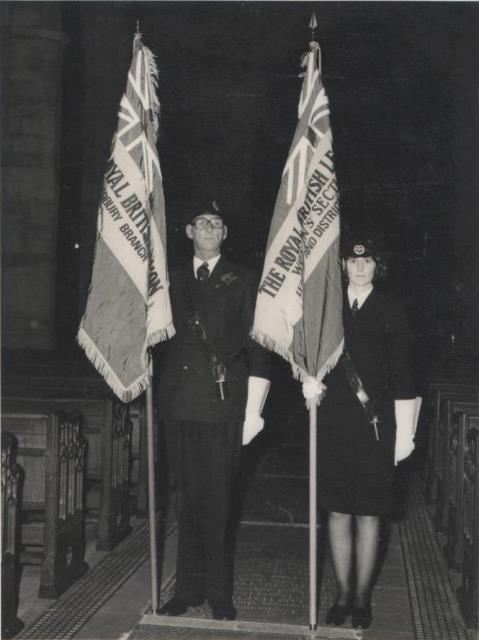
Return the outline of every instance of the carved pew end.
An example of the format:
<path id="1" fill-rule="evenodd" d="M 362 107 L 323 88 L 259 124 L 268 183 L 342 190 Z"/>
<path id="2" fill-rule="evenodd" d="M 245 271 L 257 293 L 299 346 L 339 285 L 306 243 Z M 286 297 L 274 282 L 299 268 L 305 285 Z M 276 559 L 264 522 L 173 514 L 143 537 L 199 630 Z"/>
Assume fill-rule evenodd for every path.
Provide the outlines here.
<path id="1" fill-rule="evenodd" d="M 81 434 L 81 418 L 78 414 L 58 412 L 32 413 L 19 405 L 14 412 L 11 407 L 2 414 L 4 425 L 15 434 L 18 440 L 18 459 L 24 469 L 24 479 L 20 506 L 21 522 L 20 543 L 23 547 L 20 554 L 20 562 L 41 565 L 39 598 L 56 598 L 89 569 L 84 560 L 85 547 L 84 536 L 84 486 L 86 451 L 86 442 Z"/>
<path id="2" fill-rule="evenodd" d="M 17 617 L 19 574 L 18 549 L 18 538 L 19 528 L 18 511 L 19 497 L 23 477 L 21 468 L 16 462 L 16 456 L 18 443 L 16 438 L 10 433 L 2 430 L 1 437 L 1 470 L 2 510 L 1 518 L 2 524 L 2 558 L 1 563 L 2 575 L 1 638 L 10 638 L 16 635 L 24 626 L 23 622 Z"/>

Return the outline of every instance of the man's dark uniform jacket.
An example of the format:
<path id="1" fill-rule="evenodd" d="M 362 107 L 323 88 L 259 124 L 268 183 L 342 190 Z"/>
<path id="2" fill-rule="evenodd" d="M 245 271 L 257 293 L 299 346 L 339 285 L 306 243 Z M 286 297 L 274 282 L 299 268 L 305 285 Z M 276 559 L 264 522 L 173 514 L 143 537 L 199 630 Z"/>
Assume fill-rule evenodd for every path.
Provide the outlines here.
<path id="1" fill-rule="evenodd" d="M 254 273 L 250 268 L 230 262 L 222 256 L 206 282 L 200 282 L 195 278 L 192 259 L 173 270 L 170 275 L 170 292 L 176 336 L 163 344 L 165 352 L 160 360 L 158 373 L 159 383 L 158 410 L 163 421 L 180 420 L 190 420 L 216 422 L 243 421 L 247 395 L 247 376 L 270 377 L 270 355 L 248 336 L 253 323 L 257 289 L 257 281 Z M 206 332 L 209 341 L 227 368 L 227 398 L 224 402 L 218 397 L 216 385 L 205 348 L 188 319 L 188 305 L 185 278 L 190 289 L 194 307 Z"/>
<path id="2" fill-rule="evenodd" d="M 226 534 L 232 506 L 235 479 L 238 472 L 249 375 L 269 378 L 270 355 L 248 336 L 253 323 L 257 286 L 253 272 L 248 268 L 232 263 L 221 256 L 205 283 L 195 279 L 192 260 L 171 272 L 171 298 L 176 336 L 165 343 L 157 372 L 159 385 L 158 410 L 165 427 L 169 466 L 175 476 L 178 531 L 178 544 L 175 597 L 190 604 L 200 604 L 205 596 L 211 605 L 231 602 L 232 592 L 231 555 Z M 191 293 L 195 310 L 218 357 L 227 367 L 227 396 L 224 401 L 219 398 L 207 353 L 188 315 L 188 301 L 186 281 Z"/>

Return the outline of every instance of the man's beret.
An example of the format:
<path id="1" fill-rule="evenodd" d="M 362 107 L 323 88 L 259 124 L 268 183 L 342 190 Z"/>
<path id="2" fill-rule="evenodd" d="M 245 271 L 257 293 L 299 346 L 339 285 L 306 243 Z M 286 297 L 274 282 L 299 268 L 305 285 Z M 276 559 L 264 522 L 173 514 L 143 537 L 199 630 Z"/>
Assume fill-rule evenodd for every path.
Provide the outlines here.
<path id="1" fill-rule="evenodd" d="M 225 222 L 226 220 L 225 215 L 215 200 L 207 200 L 204 202 L 200 202 L 198 205 L 194 204 L 186 207 L 182 216 L 183 223 L 186 225 L 191 224 L 196 217 L 203 215 L 213 215 L 221 217 Z"/>

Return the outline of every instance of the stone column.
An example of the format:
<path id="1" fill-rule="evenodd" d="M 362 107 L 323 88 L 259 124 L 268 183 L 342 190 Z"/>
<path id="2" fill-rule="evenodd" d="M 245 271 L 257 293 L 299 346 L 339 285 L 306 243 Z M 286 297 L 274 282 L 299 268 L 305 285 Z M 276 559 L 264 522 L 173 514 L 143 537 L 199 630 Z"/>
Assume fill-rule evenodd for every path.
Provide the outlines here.
<path id="1" fill-rule="evenodd" d="M 479 245 L 479 154 L 478 147 L 479 125 L 479 94 L 477 89 L 479 80 L 479 42 L 477 36 L 479 22 L 476 7 L 467 4 L 455 7 L 458 18 L 452 33 L 452 93 L 451 110 L 453 114 L 452 140 L 453 144 L 455 194 L 454 241 L 454 271 L 452 278 L 451 300 L 458 334 L 455 338 L 457 352 L 477 352 L 479 335 L 478 316 L 479 273 L 478 269 Z"/>
<path id="2" fill-rule="evenodd" d="M 61 3 L 4 3 L 2 7 L 2 154 L 1 158 L 3 235 L 2 240 L 3 268 L 3 348 L 28 349 L 53 349 L 55 345 L 54 326 L 56 253 L 59 185 L 58 176 L 58 156 L 61 126 L 61 79 L 63 40 L 61 13 Z"/>

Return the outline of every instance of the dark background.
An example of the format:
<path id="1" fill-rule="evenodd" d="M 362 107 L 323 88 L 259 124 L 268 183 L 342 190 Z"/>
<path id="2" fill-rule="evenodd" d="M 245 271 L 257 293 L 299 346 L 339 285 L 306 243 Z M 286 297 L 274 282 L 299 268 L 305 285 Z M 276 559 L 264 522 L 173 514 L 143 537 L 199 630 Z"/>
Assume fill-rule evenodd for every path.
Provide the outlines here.
<path id="1" fill-rule="evenodd" d="M 477 348 L 478 140 L 478 3 L 452 2 L 101 2 L 29 3 L 6 3 L 5 29 L 17 4 L 27 6 L 47 23 L 52 14 L 59 18 L 63 37 L 58 167 L 59 190 L 56 283 L 56 338 L 61 348 L 72 344 L 88 291 L 95 235 L 96 215 L 103 175 L 132 52 L 133 33 L 139 20 L 144 43 L 157 57 L 161 106 L 159 149 L 165 188 L 169 262 L 181 260 L 189 250 L 179 221 L 182 211 L 207 198 L 217 200 L 229 217 L 230 234 L 225 251 L 260 268 L 281 173 L 294 132 L 300 87 L 300 58 L 308 48 L 310 15 L 315 10 L 319 25 L 317 33 L 323 56 L 323 78 L 329 96 L 343 230 L 378 234 L 390 251 L 390 286 L 408 303 L 420 347 L 427 353 L 431 348 L 448 352 L 451 334 L 455 333 L 456 347 L 471 356 Z"/>

